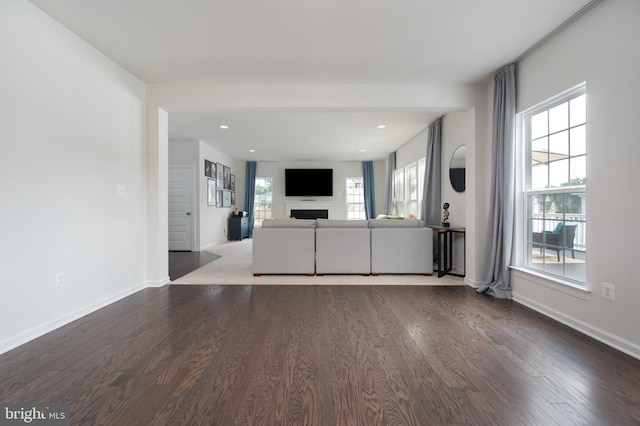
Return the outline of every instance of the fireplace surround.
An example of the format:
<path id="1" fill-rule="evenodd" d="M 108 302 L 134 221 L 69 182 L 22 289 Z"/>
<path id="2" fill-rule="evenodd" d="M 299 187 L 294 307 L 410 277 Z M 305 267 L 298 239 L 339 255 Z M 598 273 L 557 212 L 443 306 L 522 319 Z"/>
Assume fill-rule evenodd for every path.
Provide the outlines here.
<path id="1" fill-rule="evenodd" d="M 329 219 L 329 213 L 328 209 L 290 209 L 290 217 L 294 217 L 297 219 Z"/>
<path id="2" fill-rule="evenodd" d="M 331 203 L 311 201 L 287 202 L 285 206 L 286 215 L 290 217 L 295 217 L 298 219 L 315 219 L 319 218 L 328 219 L 333 219 L 332 211 L 331 207 L 332 207 Z"/>

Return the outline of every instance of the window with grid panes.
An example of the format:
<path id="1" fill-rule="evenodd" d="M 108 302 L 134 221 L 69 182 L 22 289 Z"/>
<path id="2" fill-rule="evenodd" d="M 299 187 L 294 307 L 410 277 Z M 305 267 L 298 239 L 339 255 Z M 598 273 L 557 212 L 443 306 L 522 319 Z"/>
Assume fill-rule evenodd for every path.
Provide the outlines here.
<path id="1" fill-rule="evenodd" d="M 273 193 L 272 178 L 268 177 L 257 177 L 255 182 L 254 205 L 254 227 L 259 227 L 264 219 L 268 219 L 272 217 L 272 201 Z"/>
<path id="2" fill-rule="evenodd" d="M 419 197 L 418 170 L 417 163 L 413 163 L 405 167 L 405 192 L 406 190 L 405 199 L 405 215 L 408 217 L 413 217 L 417 218 L 419 213 Z"/>
<path id="3" fill-rule="evenodd" d="M 405 211 L 405 177 L 404 168 L 395 171 L 394 176 L 394 202 L 392 215 L 397 216 L 403 216 Z"/>
<path id="4" fill-rule="evenodd" d="M 526 266 L 537 272 L 583 284 L 586 279 L 586 235 L 587 229 L 586 200 L 587 172 L 586 168 L 587 150 L 586 129 L 587 125 L 586 88 L 583 84 L 521 114 L 524 144 L 526 153 L 524 162 L 525 180 L 524 188 L 526 236 Z"/>
<path id="5" fill-rule="evenodd" d="M 346 196 L 347 218 L 351 220 L 366 219 L 366 216 L 364 202 L 364 186 L 362 177 L 350 177 L 346 179 Z"/>

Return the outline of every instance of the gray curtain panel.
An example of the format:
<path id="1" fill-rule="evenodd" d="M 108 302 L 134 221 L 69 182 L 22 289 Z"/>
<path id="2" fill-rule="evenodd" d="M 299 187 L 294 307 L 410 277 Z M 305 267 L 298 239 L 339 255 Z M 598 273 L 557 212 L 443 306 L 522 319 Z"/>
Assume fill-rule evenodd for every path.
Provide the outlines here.
<path id="1" fill-rule="evenodd" d="M 255 191 L 256 169 L 257 163 L 254 161 L 246 161 L 245 196 L 245 200 L 244 204 L 245 208 L 248 213 L 249 231 L 249 235 L 251 238 L 252 234 L 254 221 L 254 209 Z"/>
<path id="2" fill-rule="evenodd" d="M 364 194 L 364 199 L 366 219 L 371 219 L 375 218 L 375 199 L 374 195 L 375 191 L 374 183 L 373 162 L 371 161 L 363 161 L 362 164 L 363 172 Z"/>
<path id="3" fill-rule="evenodd" d="M 442 116 L 432 122 L 428 128 L 428 136 L 426 158 L 422 203 L 421 210 L 421 218 L 426 224 L 433 225 L 439 225 L 441 221 L 441 139 Z"/>
<path id="4" fill-rule="evenodd" d="M 515 193 L 515 122 L 516 100 L 516 64 L 509 64 L 498 71 L 495 77 L 493 117 L 492 158 L 492 173 L 487 240 L 485 253 L 487 257 L 484 262 L 485 268 L 483 272 L 482 282 L 477 291 L 481 293 L 486 293 L 502 299 L 511 299 L 512 293 L 509 268 L 513 241 Z"/>
<path id="5" fill-rule="evenodd" d="M 391 215 L 393 211 L 393 202 L 394 194 L 393 190 L 394 186 L 394 174 L 396 166 L 396 152 L 392 152 L 388 157 L 387 164 L 386 187 L 384 203 L 384 210 L 383 214 Z"/>

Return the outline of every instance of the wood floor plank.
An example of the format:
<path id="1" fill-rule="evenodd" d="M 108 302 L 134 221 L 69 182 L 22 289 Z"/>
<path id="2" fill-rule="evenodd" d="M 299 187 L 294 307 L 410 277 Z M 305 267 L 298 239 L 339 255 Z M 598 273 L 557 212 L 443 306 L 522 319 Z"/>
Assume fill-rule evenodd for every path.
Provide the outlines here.
<path id="1" fill-rule="evenodd" d="M 640 362 L 516 303 L 479 295 L 469 287 L 335 286 L 180 286 L 146 289 L 5 354 L 0 355 L 0 401 L 4 403 L 41 401 L 69 403 L 72 424 L 135 425 L 197 424 L 246 425 L 395 425 L 454 424 L 493 425 L 640 424 Z"/>

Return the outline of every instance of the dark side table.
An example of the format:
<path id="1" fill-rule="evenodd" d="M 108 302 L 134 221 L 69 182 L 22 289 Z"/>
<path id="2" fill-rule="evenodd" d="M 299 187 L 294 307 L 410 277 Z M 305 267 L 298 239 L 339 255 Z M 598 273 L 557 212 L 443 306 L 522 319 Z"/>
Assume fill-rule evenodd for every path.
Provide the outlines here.
<path id="1" fill-rule="evenodd" d="M 228 218 L 228 240 L 241 240 L 249 236 L 249 226 L 248 217 L 232 216 Z"/>
<path id="2" fill-rule="evenodd" d="M 458 227 L 445 227 L 433 225 L 426 225 L 433 230 L 437 237 L 437 250 L 435 254 L 437 258 L 437 272 L 439 278 L 445 275 L 450 275 L 462 277 L 466 276 L 466 228 Z M 464 243 L 464 254 L 463 273 L 459 274 L 451 272 L 453 269 L 453 234 L 462 234 Z"/>

